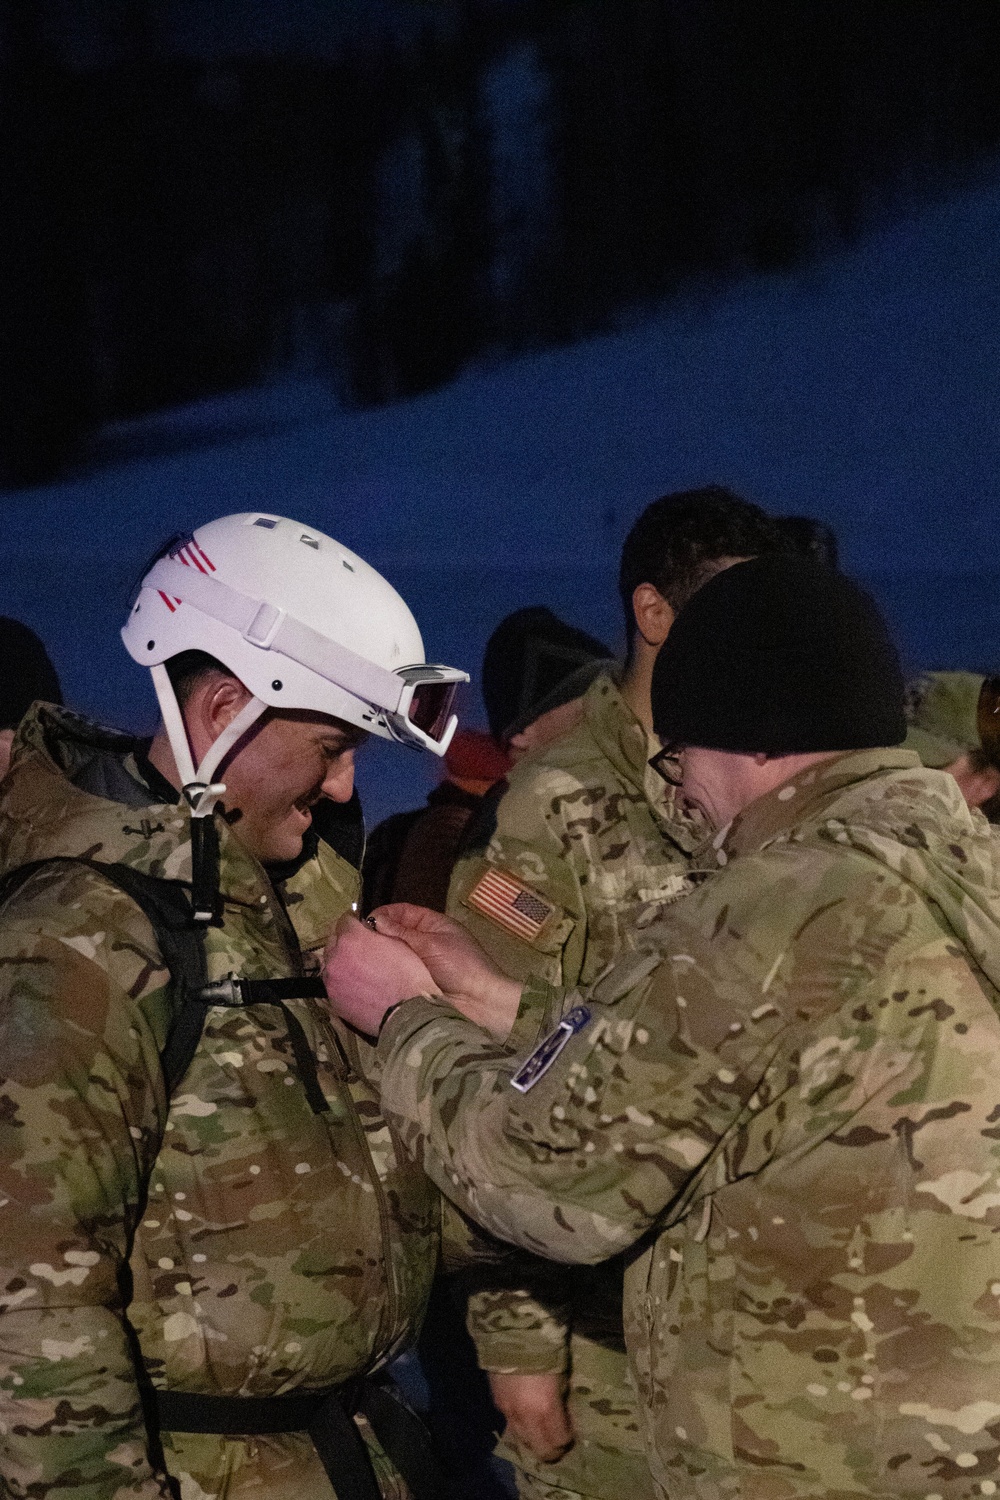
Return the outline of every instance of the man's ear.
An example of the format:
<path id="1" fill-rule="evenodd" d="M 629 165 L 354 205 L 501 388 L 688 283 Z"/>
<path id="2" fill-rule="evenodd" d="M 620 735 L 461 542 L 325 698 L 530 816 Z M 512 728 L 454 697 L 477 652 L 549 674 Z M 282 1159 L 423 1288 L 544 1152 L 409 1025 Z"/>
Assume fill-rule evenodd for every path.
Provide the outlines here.
<path id="1" fill-rule="evenodd" d="M 252 696 L 247 688 L 235 677 L 220 674 L 212 684 L 209 692 L 206 696 L 204 709 L 211 727 L 216 734 L 221 734 L 249 701 Z"/>
<path id="2" fill-rule="evenodd" d="M 221 673 L 208 674 L 196 685 L 185 706 L 184 714 L 190 737 L 198 759 L 212 742 L 225 730 L 251 697 L 249 690 L 235 677 Z"/>
<path id="3" fill-rule="evenodd" d="M 657 649 L 663 644 L 676 617 L 673 608 L 652 583 L 644 582 L 636 587 L 632 596 L 632 606 L 638 632 L 647 645 Z"/>

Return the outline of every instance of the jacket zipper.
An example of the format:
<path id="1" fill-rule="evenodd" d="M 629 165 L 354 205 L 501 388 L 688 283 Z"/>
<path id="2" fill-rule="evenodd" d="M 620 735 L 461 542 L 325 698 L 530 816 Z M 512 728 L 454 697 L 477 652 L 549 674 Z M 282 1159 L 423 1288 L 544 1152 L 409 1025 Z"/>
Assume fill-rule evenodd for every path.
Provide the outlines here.
<path id="1" fill-rule="evenodd" d="M 368 1162 L 369 1177 L 379 1210 L 382 1256 L 385 1267 L 385 1282 L 387 1289 L 385 1327 L 382 1343 L 389 1349 L 398 1335 L 399 1309 L 399 1291 L 396 1262 L 392 1252 L 392 1240 L 388 1204 L 383 1186 L 375 1166 L 373 1155 L 350 1093 L 349 1085 L 352 1078 L 360 1080 L 360 1071 L 351 1053 L 355 1050 L 352 1046 L 343 1048 L 349 1057 L 350 1073 L 340 1086 L 347 1095 L 348 1108 L 347 1112 L 355 1138 L 359 1143 Z M 392 1137 L 393 1149 L 397 1148 L 395 1138 Z M 387 1130 L 388 1126 L 383 1118 L 383 1124 Z"/>
<path id="2" fill-rule="evenodd" d="M 360 1080 L 360 1071 L 352 1054 L 353 1049 L 342 1045 L 335 1029 L 331 1028 L 334 1043 L 340 1056 L 348 1063 L 348 1073 L 344 1079 L 337 1079 L 337 1092 L 355 1139 L 368 1163 L 368 1175 L 379 1211 L 381 1246 L 387 1292 L 385 1321 L 387 1328 L 383 1343 L 388 1347 L 394 1342 L 399 1318 L 399 1291 L 395 1259 L 393 1255 L 388 1203 L 365 1132 L 361 1124 L 349 1086 L 352 1078 Z M 289 959 L 298 973 L 303 973 L 301 949 L 292 923 L 280 897 L 268 880 L 266 894 L 269 907 L 281 933 Z M 328 1129 L 333 1130 L 332 1120 Z"/>

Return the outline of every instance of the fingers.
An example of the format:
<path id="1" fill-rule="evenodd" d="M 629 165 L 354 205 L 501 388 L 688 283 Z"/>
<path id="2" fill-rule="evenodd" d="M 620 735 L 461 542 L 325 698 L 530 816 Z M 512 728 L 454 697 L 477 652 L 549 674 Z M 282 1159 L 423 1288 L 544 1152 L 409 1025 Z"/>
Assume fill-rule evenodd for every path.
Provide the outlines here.
<path id="1" fill-rule="evenodd" d="M 427 908 L 409 903 L 393 903 L 376 909 L 372 914 L 377 930 L 388 935 L 405 938 L 408 932 L 441 933 L 453 931 L 456 925 L 451 918 Z"/>
<path id="2" fill-rule="evenodd" d="M 346 911 L 334 925 L 331 937 L 331 943 L 348 933 L 353 926 L 360 926 L 362 925 L 351 911 Z"/>
<path id="3" fill-rule="evenodd" d="M 561 1411 L 543 1414 L 532 1430 L 532 1448 L 543 1462 L 554 1462 L 565 1454 L 573 1445 L 574 1437 L 564 1406 Z"/>

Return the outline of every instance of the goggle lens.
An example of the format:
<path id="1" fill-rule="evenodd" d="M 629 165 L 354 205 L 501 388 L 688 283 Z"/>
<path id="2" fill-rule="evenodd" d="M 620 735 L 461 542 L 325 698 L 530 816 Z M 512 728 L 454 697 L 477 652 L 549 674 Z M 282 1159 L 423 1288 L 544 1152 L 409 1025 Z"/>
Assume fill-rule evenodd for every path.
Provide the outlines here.
<path id="1" fill-rule="evenodd" d="M 442 739 L 450 721 L 458 683 L 450 682 L 422 682 L 415 686 L 407 712 L 407 719 L 431 740 L 438 742 Z"/>

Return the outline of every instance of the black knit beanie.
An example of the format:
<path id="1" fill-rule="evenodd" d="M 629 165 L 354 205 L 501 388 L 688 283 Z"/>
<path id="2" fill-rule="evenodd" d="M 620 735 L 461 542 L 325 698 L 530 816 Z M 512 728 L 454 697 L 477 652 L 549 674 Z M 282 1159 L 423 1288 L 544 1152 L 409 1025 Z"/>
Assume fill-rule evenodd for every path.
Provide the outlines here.
<path id="1" fill-rule="evenodd" d="M 899 744 L 905 737 L 904 686 L 897 654 L 876 603 L 857 584 L 810 559 L 791 555 L 768 555 L 730 567 L 713 577 L 681 611 L 655 663 L 651 687 L 654 728 L 663 741 L 747 753 L 785 754 L 851 750 Z"/>
<path id="2" fill-rule="evenodd" d="M 599 672 L 611 663 L 614 654 L 603 644 L 583 631 L 564 623 L 547 607 L 528 607 L 512 613 L 497 626 L 487 643 L 482 666 L 482 693 L 492 736 L 502 745 L 544 713 L 581 695 Z"/>
<path id="3" fill-rule="evenodd" d="M 15 728 L 34 701 L 39 700 L 61 704 L 63 700 L 58 677 L 42 642 L 32 630 L 16 619 L 0 616 L 0 730 Z"/>

